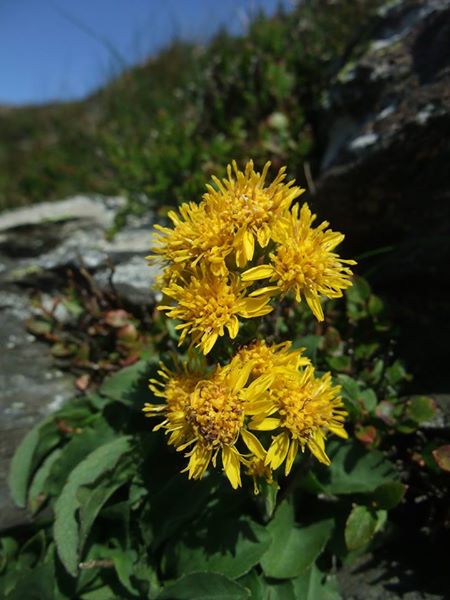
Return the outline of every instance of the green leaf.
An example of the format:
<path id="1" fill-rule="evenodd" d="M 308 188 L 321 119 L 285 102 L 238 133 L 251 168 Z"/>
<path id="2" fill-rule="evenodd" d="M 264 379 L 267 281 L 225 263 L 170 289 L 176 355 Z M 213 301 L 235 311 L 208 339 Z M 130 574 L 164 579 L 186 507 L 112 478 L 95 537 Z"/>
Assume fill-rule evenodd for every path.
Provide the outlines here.
<path id="1" fill-rule="evenodd" d="M 250 597 L 248 590 L 237 583 L 220 574 L 199 572 L 184 576 L 165 588 L 158 596 L 158 600 L 243 600 Z"/>
<path id="2" fill-rule="evenodd" d="M 79 560 L 79 529 L 76 516 L 81 504 L 77 494 L 80 488 L 94 483 L 102 476 L 114 469 L 122 457 L 130 453 L 130 437 L 121 437 L 98 448 L 86 457 L 71 473 L 68 480 L 55 504 L 54 536 L 59 557 L 69 573 L 75 576 L 77 572 L 77 567 Z"/>
<path id="3" fill-rule="evenodd" d="M 24 438 L 16 451 L 11 464 L 9 478 L 9 485 L 12 498 L 17 505 L 25 507 L 27 499 L 28 487 L 34 473 L 41 462 L 61 441 L 64 435 L 58 425 L 59 420 L 64 420 L 72 426 L 83 426 L 84 422 L 92 416 L 92 406 L 82 398 L 77 398 L 52 415 L 48 417 L 34 427 Z"/>
<path id="4" fill-rule="evenodd" d="M 114 439 L 115 433 L 104 421 L 96 422 L 96 429 L 85 429 L 81 433 L 74 435 L 64 447 L 59 457 L 52 466 L 46 484 L 46 491 L 53 496 L 59 495 L 69 475 L 78 464 L 88 455 L 98 447 Z"/>
<path id="5" fill-rule="evenodd" d="M 54 421 L 54 417 L 49 417 L 35 427 L 27 434 L 18 447 L 13 457 L 11 464 L 8 482 L 12 499 L 19 507 L 25 507 L 27 500 L 28 486 L 32 476 L 37 466 L 40 462 L 60 441 L 60 432 L 58 431 Z"/>
<path id="6" fill-rule="evenodd" d="M 185 531 L 182 540 L 173 546 L 175 570 L 177 574 L 185 574 L 202 570 L 210 572 L 220 573 L 233 579 L 242 576 L 258 563 L 268 548 L 271 540 L 266 528 L 246 518 L 232 519 L 223 519 L 219 517 L 202 529 L 195 526 Z"/>
<path id="7" fill-rule="evenodd" d="M 316 565 L 312 565 L 307 571 L 292 581 L 295 594 L 295 600 L 340 600 L 341 597 L 338 591 L 337 582 L 333 577 L 327 576 L 318 569 Z"/>
<path id="8" fill-rule="evenodd" d="M 47 496 L 46 482 L 53 465 L 60 456 L 62 452 L 62 448 L 58 448 L 49 454 L 35 474 L 29 489 L 28 498 L 28 508 L 32 513 L 36 513 L 41 507 Z"/>
<path id="9" fill-rule="evenodd" d="M 357 276 L 353 278 L 353 286 L 346 290 L 346 297 L 350 302 L 358 304 L 362 304 L 366 302 L 369 298 L 371 291 L 370 287 L 367 281 L 361 277 Z"/>
<path id="10" fill-rule="evenodd" d="M 269 524 L 267 528 L 272 537 L 272 542 L 269 548 L 261 560 L 261 565 L 266 576 L 281 579 L 295 577 L 309 568 L 325 547 L 333 528 L 333 520 L 326 520 L 300 527 L 294 525 L 293 506 L 285 500 L 278 509 L 273 520 Z"/>
<path id="11" fill-rule="evenodd" d="M 368 413 L 372 413 L 375 409 L 377 405 L 377 397 L 374 391 L 370 388 L 360 392 L 359 397 Z"/>
<path id="12" fill-rule="evenodd" d="M 137 393 L 143 393 L 144 399 L 149 394 L 148 390 L 147 381 L 148 362 L 144 360 L 140 360 L 134 364 L 121 370 L 115 374 L 107 378 L 98 390 L 101 394 L 114 400 L 127 403 L 133 400 Z"/>
<path id="13" fill-rule="evenodd" d="M 355 506 L 350 513 L 345 526 L 345 539 L 348 550 L 355 550 L 365 546 L 371 539 L 376 531 L 377 521 L 376 514 L 365 506 Z"/>
<path id="14" fill-rule="evenodd" d="M 352 441 L 346 442 L 333 442 L 328 443 L 327 452 L 332 464 L 328 467 L 320 465 L 315 468 L 316 476 L 321 485 L 324 492 L 330 494 L 371 493 L 380 485 L 398 478 L 398 474 L 394 466 L 384 456 L 379 450 L 366 450 L 357 443 Z"/>
<path id="15" fill-rule="evenodd" d="M 150 495 L 150 516 L 154 531 L 154 545 L 157 546 L 171 536 L 179 529 L 195 517 L 207 501 L 211 492 L 211 487 L 206 479 L 194 482 L 182 477 L 177 473 L 160 488 Z M 189 498 L 189 502 L 186 502 L 186 498 Z M 170 519 L 166 517 L 170 514 Z"/>
<path id="16" fill-rule="evenodd" d="M 374 501 L 379 509 L 390 510 L 399 504 L 402 500 L 406 492 L 407 486 L 397 481 L 391 481 L 380 485 L 374 492 Z"/>
<path id="17" fill-rule="evenodd" d="M 407 408 L 407 416 L 414 421 L 419 424 L 423 423 L 430 420 L 434 417 L 436 410 L 436 406 L 435 402 L 432 398 L 425 396 L 414 396 L 409 400 Z"/>
<path id="18" fill-rule="evenodd" d="M 5 596 L 9 600 L 41 600 L 54 600 L 60 596 L 56 596 L 54 569 L 53 564 L 48 561 L 37 566 L 33 569 L 26 568 L 22 569 L 17 573 L 19 576 L 15 582 L 12 591 Z"/>
<path id="19" fill-rule="evenodd" d="M 316 354 L 320 344 L 322 340 L 322 336 L 311 334 L 305 336 L 300 338 L 293 343 L 293 348 L 305 347 L 305 355 L 309 358 L 314 362 L 316 361 Z"/>

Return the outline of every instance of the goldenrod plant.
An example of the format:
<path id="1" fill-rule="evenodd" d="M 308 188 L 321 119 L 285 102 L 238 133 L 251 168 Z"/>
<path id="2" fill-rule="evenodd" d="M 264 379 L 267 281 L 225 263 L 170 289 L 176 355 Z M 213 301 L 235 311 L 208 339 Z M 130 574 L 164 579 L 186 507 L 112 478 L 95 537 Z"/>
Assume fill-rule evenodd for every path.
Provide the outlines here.
<path id="1" fill-rule="evenodd" d="M 224 179 L 213 178 L 203 197 L 170 211 L 167 224 L 156 228 L 149 260 L 161 266 L 159 285 L 162 300 L 146 314 L 124 310 L 111 293 L 92 307 L 92 281 L 81 278 L 58 297 L 69 303 L 77 316 L 74 323 L 62 324 L 45 311 L 28 323 L 30 330 L 64 351 L 65 368 L 77 375 L 78 395 L 29 431 L 15 453 L 8 481 L 14 502 L 31 513 L 30 523 L 0 536 L 0 598 L 15 600 L 31 597 L 46 600 L 98 600 L 111 598 L 165 600 L 230 599 L 339 600 L 335 570 L 382 544 L 383 553 L 389 542 L 388 512 L 403 502 L 397 521 L 402 532 L 418 504 L 408 500 L 428 493 L 416 469 L 436 478 L 435 495 L 449 488 L 441 473 L 448 469 L 448 439 L 417 429 L 434 415 L 434 402 L 426 396 L 400 397 L 409 376 L 392 351 L 392 332 L 382 302 L 362 277 L 351 274 L 355 262 L 336 253 L 343 236 L 315 218 L 302 196 L 304 190 L 287 179 L 284 168 L 272 174 L 268 163 L 260 170 L 250 161 L 241 168 L 232 162 Z"/>
<path id="2" fill-rule="evenodd" d="M 221 181 L 214 177 L 200 203 L 183 204 L 178 211 L 169 212 L 173 227 L 160 227 L 149 260 L 163 265 L 160 288 L 168 303 L 157 307 L 180 322 L 174 329 L 181 331 L 179 345 L 188 340 L 190 350 L 197 347 L 204 356 L 212 351 L 219 337 L 227 335 L 229 345 L 238 337 L 240 318 L 261 318 L 271 313 L 279 298 L 292 294 L 297 303 L 304 298 L 317 320 L 324 320 L 321 298 L 339 298 L 351 284 L 353 260 L 343 260 L 333 251 L 345 236 L 329 229 L 326 221 L 313 229 L 314 216 L 305 202 L 301 208 L 294 202 L 305 192 L 292 181 L 285 182 L 285 168 L 280 169 L 273 181 L 268 183 L 270 163 L 266 163 L 260 174 L 250 160 L 242 172 L 234 161 L 227 168 L 227 177 Z M 290 473 L 298 451 L 307 449 L 323 464 L 330 462 L 325 450 L 325 438 L 329 432 L 346 439 L 344 424 L 346 413 L 340 395 L 340 386 L 332 384 L 330 372 L 318 377 L 313 367 L 300 351 L 289 351 L 290 342 L 281 345 L 271 345 L 261 339 L 249 345 L 242 345 L 227 364 L 214 363 L 210 372 L 190 372 L 188 364 L 182 373 L 169 374 L 166 367 L 161 373 L 165 383 L 152 381 L 151 389 L 161 385 L 166 405 L 145 404 L 145 416 L 164 416 L 165 420 L 154 429 L 164 428 L 169 434 L 168 443 L 189 458 L 187 470 L 190 478 L 202 479 L 211 463 L 216 468 L 219 454 L 225 474 L 234 488 L 241 486 L 241 467 L 261 460 L 263 477 L 273 479 L 273 471 L 285 463 L 285 476 Z M 258 286 L 260 281 L 266 279 L 273 285 Z"/>

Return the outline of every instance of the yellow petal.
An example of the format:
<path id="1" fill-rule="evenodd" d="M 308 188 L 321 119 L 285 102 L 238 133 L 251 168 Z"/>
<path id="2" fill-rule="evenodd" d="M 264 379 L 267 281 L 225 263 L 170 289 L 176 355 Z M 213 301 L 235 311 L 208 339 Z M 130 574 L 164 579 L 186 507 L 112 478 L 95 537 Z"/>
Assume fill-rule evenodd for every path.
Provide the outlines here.
<path id="1" fill-rule="evenodd" d="M 250 423 L 250 428 L 254 430 L 265 431 L 270 431 L 277 428 L 280 424 L 280 419 L 276 418 L 265 418 L 261 420 L 255 420 Z"/>
<path id="2" fill-rule="evenodd" d="M 267 305 L 269 299 L 265 297 L 261 298 L 246 298 L 242 300 L 241 305 L 239 311 L 239 315 L 245 318 L 251 318 L 267 314 L 273 310 L 272 307 Z"/>
<path id="3" fill-rule="evenodd" d="M 331 461 L 325 452 L 323 445 L 323 438 L 321 444 L 320 439 L 322 438 L 315 438 L 317 439 L 310 438 L 307 443 L 308 447 L 313 455 L 322 463 L 326 465 L 330 465 Z"/>
<path id="4" fill-rule="evenodd" d="M 324 321 L 324 315 L 323 311 L 318 295 L 307 290 L 304 294 L 305 294 L 305 298 L 314 315 L 318 321 Z"/>
<path id="5" fill-rule="evenodd" d="M 247 381 L 254 366 L 254 361 L 250 361 L 240 368 L 236 368 L 231 371 L 230 380 L 232 391 L 234 393 L 238 391 L 244 387 Z"/>
<path id="6" fill-rule="evenodd" d="M 258 297 L 264 295 L 273 296 L 276 294 L 281 292 L 280 288 L 277 286 L 265 286 L 254 291 L 249 294 L 249 297 Z"/>
<path id="7" fill-rule="evenodd" d="M 211 350 L 215 344 L 218 338 L 218 334 L 214 333 L 213 333 L 206 337 L 204 335 L 204 342 L 202 338 L 202 341 L 200 345 L 204 355 L 208 354 Z"/>
<path id="8" fill-rule="evenodd" d="M 271 235 L 271 231 L 268 225 L 267 224 L 263 224 L 259 230 L 258 229 L 257 236 L 258 242 L 262 248 L 266 247 L 270 240 Z"/>
<path id="9" fill-rule="evenodd" d="M 298 451 L 298 441 L 296 440 L 292 440 L 289 449 L 286 460 L 285 469 L 285 476 L 289 475 L 290 472 L 294 461 Z"/>
<path id="10" fill-rule="evenodd" d="M 235 339 L 238 333 L 239 329 L 239 322 L 238 320 L 234 315 L 226 326 L 227 329 L 229 333 L 231 339 Z"/>
<path id="11" fill-rule="evenodd" d="M 190 456 L 188 466 L 181 472 L 188 471 L 188 475 L 189 479 L 201 479 L 204 475 L 209 464 L 211 457 L 212 452 L 204 447 L 197 443 L 193 450 L 187 455 Z"/>
<path id="12" fill-rule="evenodd" d="M 342 427 L 337 426 L 333 425 L 329 425 L 328 428 L 331 432 L 335 434 L 344 439 L 348 439 L 348 435 L 344 428 Z"/>
<path id="13" fill-rule="evenodd" d="M 270 466 L 272 469 L 276 469 L 282 464 L 286 457 L 288 453 L 290 443 L 289 436 L 285 431 L 274 438 L 271 445 L 269 449 L 265 460 L 265 464 Z"/>
<path id="14" fill-rule="evenodd" d="M 259 459 L 264 460 L 266 455 L 266 452 L 264 448 L 261 443 L 255 435 L 248 431 L 244 429 L 241 430 L 241 435 L 244 442 L 250 451 Z"/>
<path id="15" fill-rule="evenodd" d="M 246 258 L 247 262 L 252 260 L 253 259 L 254 251 L 254 247 L 255 243 L 254 238 L 252 233 L 247 230 L 246 230 L 243 235 L 243 246 L 244 254 Z"/>
<path id="16" fill-rule="evenodd" d="M 241 486 L 240 467 L 240 460 L 239 455 L 235 449 L 228 447 L 224 447 L 222 450 L 222 460 L 225 473 L 231 484 L 234 489 L 237 489 L 237 487 Z"/>
<path id="17" fill-rule="evenodd" d="M 259 266 L 253 267 L 249 269 L 242 274 L 242 281 L 254 281 L 267 278 L 272 276 L 274 272 L 272 265 L 261 265 Z"/>

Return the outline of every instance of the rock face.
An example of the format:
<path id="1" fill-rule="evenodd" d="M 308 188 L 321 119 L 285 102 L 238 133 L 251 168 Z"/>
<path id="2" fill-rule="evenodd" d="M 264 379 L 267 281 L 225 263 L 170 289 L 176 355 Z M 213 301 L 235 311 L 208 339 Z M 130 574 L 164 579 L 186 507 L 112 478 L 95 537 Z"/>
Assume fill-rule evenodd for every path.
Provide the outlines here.
<path id="1" fill-rule="evenodd" d="M 450 0 L 404 0 L 388 3 L 350 49 L 348 57 L 323 101 L 323 109 L 320 118 L 323 149 L 322 171 L 312 203 L 319 214 L 323 214 L 335 227 L 347 234 L 345 253 L 361 256 L 359 272 L 368 274 L 379 291 L 388 292 L 399 308 L 398 315 L 404 333 L 401 342 L 409 358 L 410 365 L 434 391 L 447 391 L 441 374 L 446 371 L 440 361 L 445 354 L 434 332 L 439 329 L 441 340 L 450 334 L 450 329 L 439 316 L 450 307 L 445 299 L 449 290 L 448 267 L 450 259 L 450 195 L 449 176 L 450 154 Z M 425 363 L 422 350 L 415 357 L 411 352 L 420 347 L 429 349 L 429 361 Z"/>
<path id="2" fill-rule="evenodd" d="M 64 272 L 71 267 L 85 267 L 93 276 L 100 287 L 107 287 L 112 279 L 115 288 L 125 301 L 132 304 L 148 304 L 151 300 L 151 289 L 155 274 L 144 262 L 149 247 L 151 220 L 136 222 L 123 230 L 111 241 L 106 241 L 105 234 L 112 224 L 115 212 L 123 200 L 115 198 L 93 200 L 83 196 L 60 202 L 43 204 L 2 214 L 0 218 L 0 329 L 2 333 L 3 349 L 0 360 L 0 530 L 21 523 L 26 517 L 25 513 L 15 508 L 10 501 L 6 483 L 9 463 L 16 447 L 27 431 L 39 420 L 76 393 L 72 378 L 55 368 L 47 345 L 38 341 L 25 330 L 24 321 L 29 317 L 31 310 L 28 294 L 29 288 L 39 288 L 49 294 L 65 282 Z"/>

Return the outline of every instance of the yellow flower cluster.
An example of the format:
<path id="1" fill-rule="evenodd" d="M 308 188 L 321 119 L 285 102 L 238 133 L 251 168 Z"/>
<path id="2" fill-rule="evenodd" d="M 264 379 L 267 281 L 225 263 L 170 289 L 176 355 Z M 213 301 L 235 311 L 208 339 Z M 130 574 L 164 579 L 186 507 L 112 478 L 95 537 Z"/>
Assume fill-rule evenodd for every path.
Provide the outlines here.
<path id="1" fill-rule="evenodd" d="M 168 213 L 173 227 L 158 226 L 149 260 L 159 262 L 164 268 L 161 278 L 161 289 L 168 302 L 158 307 L 169 316 L 179 320 L 180 345 L 189 334 L 193 343 L 206 355 L 210 352 L 219 337 L 227 332 L 232 340 L 238 335 L 240 318 L 248 319 L 265 315 L 272 311 L 271 301 L 276 295 L 293 293 L 297 302 L 305 299 L 318 320 L 324 319 L 319 297 L 336 298 L 342 296 L 342 291 L 351 285 L 351 266 L 355 261 L 341 259 L 334 251 L 345 236 L 328 228 L 327 221 L 313 229 L 314 216 L 305 203 L 301 209 L 292 203 L 306 190 L 294 185 L 294 181 L 285 182 L 285 168 L 281 169 L 273 181 L 268 185 L 266 181 L 270 163 L 266 163 L 261 174 L 254 170 L 253 162 L 249 160 L 243 172 L 239 170 L 235 162 L 227 167 L 227 177 L 221 181 L 214 177 L 200 203 L 185 203 L 176 211 Z M 258 287 L 261 280 L 269 280 L 262 287 Z"/>
<path id="2" fill-rule="evenodd" d="M 314 217 L 306 203 L 301 207 L 293 202 L 305 191 L 286 181 L 284 167 L 269 185 L 266 180 L 270 163 L 266 164 L 261 174 L 255 171 L 251 160 L 241 172 L 235 162 L 227 168 L 227 178 L 221 181 L 214 177 L 200 203 L 183 204 L 178 211 L 169 213 L 173 227 L 159 227 L 149 260 L 162 264 L 161 288 L 166 302 L 157 308 L 179 321 L 180 345 L 189 335 L 190 353 L 188 363 L 176 362 L 173 371 L 162 365 L 157 378 L 150 380 L 150 389 L 163 403 L 146 403 L 143 410 L 146 416 L 163 418 L 154 430 L 163 429 L 168 437 L 168 443 L 188 459 L 185 470 L 192 479 L 202 479 L 210 466 L 216 467 L 219 459 L 232 488 L 241 486 L 241 471 L 253 479 L 257 494 L 261 478 L 271 483 L 275 472 L 284 465 L 285 476 L 289 474 L 299 450 L 304 452 L 306 448 L 324 465 L 330 462 L 325 450 L 325 438 L 330 433 L 347 438 L 343 425 L 346 414 L 340 395 L 340 386 L 334 386 L 329 372 L 318 378 L 309 360 L 298 350 L 292 350 L 290 342 L 268 345 L 263 339 L 241 347 L 227 364 L 208 367 L 205 359 L 221 336 L 237 337 L 241 319 L 261 317 L 271 312 L 274 299 L 291 293 L 298 303 L 304 298 L 318 320 L 324 320 L 321 297 L 338 298 L 351 282 L 353 260 L 343 260 L 334 251 L 345 236 L 329 229 L 327 221 L 313 228 Z M 200 359 L 194 361 L 193 346 L 201 349 Z"/>
<path id="3" fill-rule="evenodd" d="M 241 469 L 254 480 L 256 494 L 258 490 L 258 480 L 263 477 L 270 483 L 275 470 L 283 464 L 286 476 L 290 471 L 298 451 L 308 448 L 321 463 L 330 464 L 323 444 L 329 431 L 346 438 L 343 422 L 346 414 L 339 396 L 340 386 L 333 386 L 329 373 L 317 379 L 312 366 L 301 350 L 291 350 L 289 342 L 269 346 L 263 341 L 259 341 L 242 348 L 226 366 L 216 366 L 210 373 L 204 364 L 193 367 L 178 365 L 173 372 L 163 366 L 159 372 L 161 380 L 151 379 L 150 388 L 154 394 L 164 399 L 164 404 L 145 404 L 143 411 L 150 417 L 160 416 L 164 419 L 154 429 L 163 428 L 168 435 L 168 442 L 188 458 L 187 470 L 189 478 L 198 479 L 203 477 L 210 464 L 216 467 L 219 456 L 225 473 L 234 489 L 241 485 Z"/>

